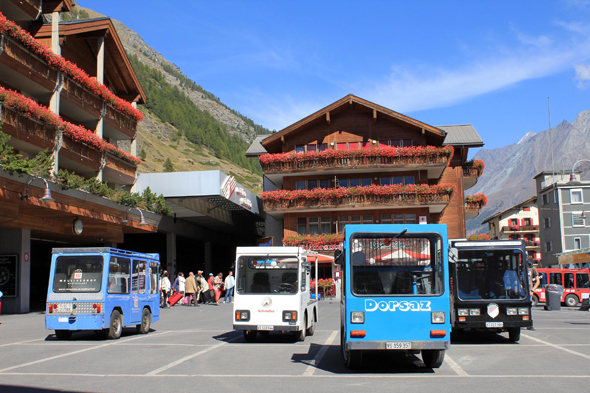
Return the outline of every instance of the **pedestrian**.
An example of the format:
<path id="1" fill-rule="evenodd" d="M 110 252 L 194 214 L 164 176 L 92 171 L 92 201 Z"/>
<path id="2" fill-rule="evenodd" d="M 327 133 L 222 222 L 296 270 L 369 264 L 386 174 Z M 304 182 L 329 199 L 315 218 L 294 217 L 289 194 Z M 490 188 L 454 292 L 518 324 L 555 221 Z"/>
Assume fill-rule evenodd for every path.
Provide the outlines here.
<path id="1" fill-rule="evenodd" d="M 195 277 L 195 280 L 197 284 L 198 290 L 199 288 L 198 297 L 199 303 L 203 303 L 204 305 L 204 298 L 200 291 L 200 279 L 203 278 L 203 271 L 198 269 L 197 274 Z"/>
<path id="2" fill-rule="evenodd" d="M 182 294 L 183 299 L 185 295 L 186 280 L 182 272 L 179 272 L 178 276 L 176 280 L 178 282 L 177 291 Z M 181 304 L 179 303 L 178 303 L 176 304 Z"/>
<path id="3" fill-rule="evenodd" d="M 165 271 L 162 278 L 162 282 L 161 286 L 162 292 L 162 296 L 163 300 L 161 306 L 163 308 L 171 308 L 168 304 L 168 298 L 170 295 L 171 289 L 171 285 L 170 281 L 168 277 L 168 273 Z"/>
<path id="4" fill-rule="evenodd" d="M 213 273 L 209 273 L 209 277 L 208 278 L 207 283 L 209 287 L 209 303 L 213 303 L 215 297 L 214 290 L 214 277 Z"/>
<path id="5" fill-rule="evenodd" d="M 191 302 L 194 306 L 199 307 L 197 300 L 197 292 L 198 294 L 197 284 L 193 272 L 189 272 L 189 276 L 185 279 L 185 295 L 188 299 L 187 305 L 191 307 Z"/>
<path id="6" fill-rule="evenodd" d="M 229 270 L 227 278 L 226 276 L 224 285 L 226 292 L 224 299 L 224 303 L 228 302 L 228 303 L 232 303 L 233 299 L 233 295 L 235 284 L 235 280 L 233 276 L 233 272 Z M 228 300 L 228 295 L 229 297 L 229 302 Z"/>
<path id="7" fill-rule="evenodd" d="M 210 300 L 209 287 L 207 280 L 203 277 L 201 276 L 197 278 L 199 284 L 200 292 L 200 297 L 202 298 L 203 304 L 208 304 Z"/>
<path id="8" fill-rule="evenodd" d="M 539 275 L 537 270 L 534 266 L 532 258 L 528 258 L 527 260 L 528 268 L 528 277 L 530 293 L 531 298 L 534 294 L 534 291 L 539 287 L 540 283 Z M 527 329 L 530 330 L 535 331 L 534 327 L 532 326 L 531 326 Z M 531 322 L 532 320 L 532 314 L 531 316 Z"/>
<path id="9" fill-rule="evenodd" d="M 213 286 L 215 298 L 215 303 L 218 307 L 219 305 L 219 299 L 220 299 L 224 284 L 222 277 L 224 276 L 221 272 L 213 279 L 214 286 Z"/>

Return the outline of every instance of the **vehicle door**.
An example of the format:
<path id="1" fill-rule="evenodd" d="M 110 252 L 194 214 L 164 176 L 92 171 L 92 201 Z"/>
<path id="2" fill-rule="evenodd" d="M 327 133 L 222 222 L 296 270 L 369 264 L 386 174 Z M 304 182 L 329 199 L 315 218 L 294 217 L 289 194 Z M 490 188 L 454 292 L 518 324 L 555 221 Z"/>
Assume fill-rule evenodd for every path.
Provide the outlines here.
<path id="1" fill-rule="evenodd" d="M 155 317 L 159 317 L 160 309 L 159 280 L 158 277 L 159 268 L 159 264 L 156 262 L 149 262 L 149 289 L 148 302 L 152 311 L 152 315 Z"/>
<path id="2" fill-rule="evenodd" d="M 132 264 L 132 287 L 130 323 L 132 324 L 141 322 L 141 314 L 143 307 L 148 303 L 148 296 L 146 288 L 147 276 L 147 261 L 135 258 L 134 257 Z"/>
<path id="3" fill-rule="evenodd" d="M 109 270 L 107 288 L 107 294 L 105 306 L 105 319 L 108 323 L 112 310 L 117 306 L 122 308 L 124 316 L 131 313 L 129 311 L 131 304 L 130 291 L 131 279 L 131 260 L 127 258 L 118 256 L 112 255 L 109 264 Z"/>

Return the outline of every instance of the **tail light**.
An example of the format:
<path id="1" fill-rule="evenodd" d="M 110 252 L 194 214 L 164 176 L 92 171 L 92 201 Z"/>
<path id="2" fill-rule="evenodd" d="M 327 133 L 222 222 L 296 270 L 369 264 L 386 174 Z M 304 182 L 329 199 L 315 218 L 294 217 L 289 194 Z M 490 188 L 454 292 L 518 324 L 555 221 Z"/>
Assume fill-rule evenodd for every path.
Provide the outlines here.
<path id="1" fill-rule="evenodd" d="M 437 337 L 445 337 L 446 335 L 446 331 L 444 330 L 431 330 L 430 333 L 430 335 L 432 338 Z"/>
<path id="2" fill-rule="evenodd" d="M 52 313 L 53 311 L 53 305 L 51 304 L 49 304 L 49 313 Z"/>
<path id="3" fill-rule="evenodd" d="M 297 312 L 295 311 L 283 311 L 282 318 L 284 322 L 295 321 L 297 320 Z"/>
<path id="4" fill-rule="evenodd" d="M 366 335 L 366 331 L 364 330 L 351 330 L 350 333 L 350 337 L 353 338 L 364 338 Z"/>

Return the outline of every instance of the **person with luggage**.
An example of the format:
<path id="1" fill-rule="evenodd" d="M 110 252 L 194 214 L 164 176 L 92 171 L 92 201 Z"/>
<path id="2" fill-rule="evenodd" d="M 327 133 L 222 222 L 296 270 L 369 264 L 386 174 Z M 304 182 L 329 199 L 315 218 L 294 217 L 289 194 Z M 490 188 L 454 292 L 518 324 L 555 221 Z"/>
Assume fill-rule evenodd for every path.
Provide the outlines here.
<path id="1" fill-rule="evenodd" d="M 161 308 L 171 308 L 168 304 L 168 298 L 170 295 L 171 289 L 171 285 L 170 280 L 169 280 L 167 271 L 164 271 L 161 283 L 162 297 L 162 301 Z"/>
<path id="2" fill-rule="evenodd" d="M 185 296 L 186 280 L 183 273 L 181 272 L 179 272 L 177 279 L 178 285 L 176 290 L 183 295 L 180 297 L 184 298 Z"/>
<path id="3" fill-rule="evenodd" d="M 207 283 L 209 287 L 209 303 L 213 303 L 215 297 L 214 290 L 214 277 L 213 273 L 209 273 L 209 277 L 207 281 Z"/>
<path id="4" fill-rule="evenodd" d="M 200 296 L 202 297 L 203 304 L 208 304 L 210 300 L 209 287 L 208 283 L 207 282 L 204 277 L 198 275 L 197 279 L 200 292 Z"/>
<path id="5" fill-rule="evenodd" d="M 213 283 L 213 287 L 215 299 L 215 303 L 218 307 L 219 305 L 219 300 L 221 296 L 221 291 L 222 293 L 224 283 L 222 278 L 223 276 L 221 272 L 216 276 L 214 278 Z"/>

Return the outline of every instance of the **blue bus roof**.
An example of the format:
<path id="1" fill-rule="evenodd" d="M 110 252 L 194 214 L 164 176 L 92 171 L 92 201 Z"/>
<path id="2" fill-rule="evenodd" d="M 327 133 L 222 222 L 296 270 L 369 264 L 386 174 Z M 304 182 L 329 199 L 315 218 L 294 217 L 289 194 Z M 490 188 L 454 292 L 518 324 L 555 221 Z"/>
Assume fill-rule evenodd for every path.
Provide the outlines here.
<path id="1" fill-rule="evenodd" d="M 150 259 L 157 260 L 159 261 L 159 253 L 145 253 L 130 251 L 109 247 L 74 247 L 72 248 L 53 248 L 52 251 L 53 254 L 70 254 L 93 253 L 109 253 L 120 254 L 128 256 L 133 256 Z"/>
<path id="2" fill-rule="evenodd" d="M 387 233 L 389 232 L 398 233 L 407 228 L 408 233 L 432 232 L 443 233 L 446 237 L 447 228 L 446 224 L 350 224 L 345 226 L 345 236 L 355 232 L 376 233 Z"/>

